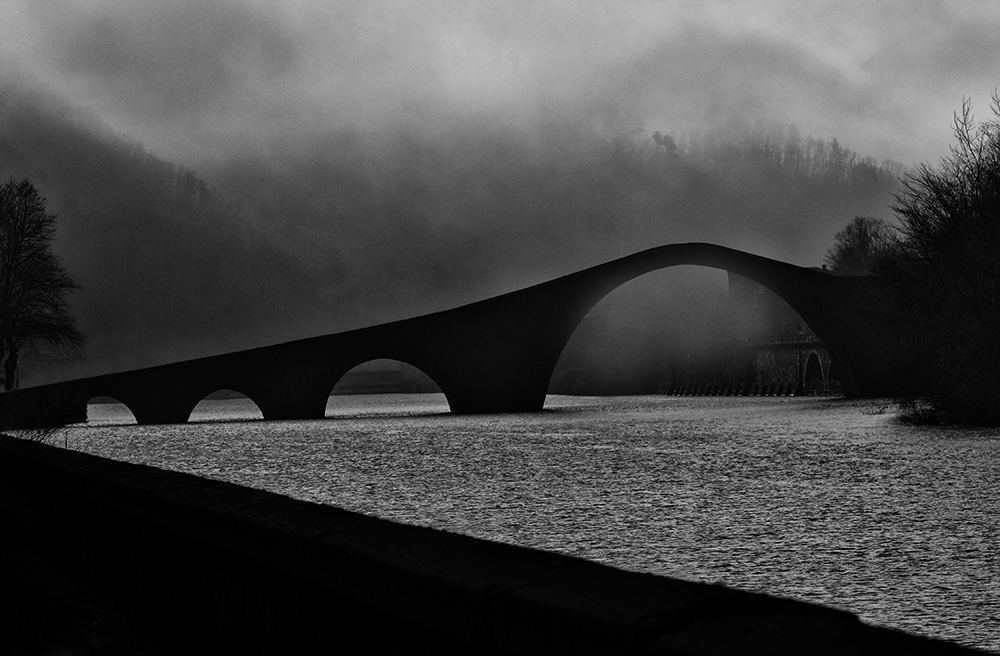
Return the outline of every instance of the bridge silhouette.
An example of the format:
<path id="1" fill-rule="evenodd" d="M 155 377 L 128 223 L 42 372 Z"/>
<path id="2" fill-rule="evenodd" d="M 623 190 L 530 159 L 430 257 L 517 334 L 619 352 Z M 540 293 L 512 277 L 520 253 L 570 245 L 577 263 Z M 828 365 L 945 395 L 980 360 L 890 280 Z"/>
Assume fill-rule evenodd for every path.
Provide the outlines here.
<path id="1" fill-rule="evenodd" d="M 729 271 L 758 282 L 785 300 L 811 327 L 840 367 L 845 393 L 850 396 L 888 396 L 901 388 L 892 337 L 877 319 L 877 284 L 873 278 L 839 276 L 708 243 L 686 243 L 657 247 L 514 292 L 448 310 L 361 329 L 158 366 L 21 389 L 0 396 L 0 415 L 11 425 L 52 424 L 81 411 L 92 397 L 112 397 L 127 406 L 140 424 L 185 423 L 196 405 L 209 394 L 226 388 L 250 397 L 267 420 L 323 418 L 332 388 L 347 371 L 372 359 L 389 358 L 412 364 L 434 380 L 445 395 L 453 413 L 527 412 L 542 410 L 551 376 L 565 344 L 588 311 L 615 288 L 648 272 L 678 265 L 697 265 Z"/>

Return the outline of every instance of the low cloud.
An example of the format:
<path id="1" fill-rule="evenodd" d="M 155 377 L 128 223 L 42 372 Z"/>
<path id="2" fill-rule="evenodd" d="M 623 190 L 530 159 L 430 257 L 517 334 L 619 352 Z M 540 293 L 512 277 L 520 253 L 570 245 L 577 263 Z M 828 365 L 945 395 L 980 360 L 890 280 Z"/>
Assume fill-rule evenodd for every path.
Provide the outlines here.
<path id="1" fill-rule="evenodd" d="M 732 119 L 795 122 L 806 132 L 838 137 L 842 142 L 908 163 L 937 158 L 949 140 L 949 119 L 965 95 L 984 105 L 997 82 L 995 62 L 1000 60 L 1000 6 L 990 2 L 914 3 L 685 2 L 663 3 L 356 2 L 302 3 L 244 2 L 122 4 L 113 2 L 41 3 L 7 0 L 2 34 L 4 57 L 17 60 L 55 90 L 91 108 L 111 124 L 163 154 L 193 163 L 232 149 L 352 126 L 368 129 L 406 121 L 448 120 L 453 114 L 490 113 L 496 120 L 525 121 L 541 106 L 602 100 L 632 109 L 650 129 L 695 129 Z"/>

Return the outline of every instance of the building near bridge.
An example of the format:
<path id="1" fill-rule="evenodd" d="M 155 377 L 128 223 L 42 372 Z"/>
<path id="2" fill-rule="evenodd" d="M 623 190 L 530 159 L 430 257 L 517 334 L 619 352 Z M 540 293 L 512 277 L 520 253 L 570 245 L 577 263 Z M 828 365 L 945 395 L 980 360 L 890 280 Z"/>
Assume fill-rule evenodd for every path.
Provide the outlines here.
<path id="1" fill-rule="evenodd" d="M 725 316 L 729 334 L 693 344 L 677 353 L 658 383 L 658 392 L 672 394 L 739 394 L 802 395 L 842 393 L 836 367 L 824 345 L 807 323 L 782 299 L 762 284 L 729 272 Z"/>

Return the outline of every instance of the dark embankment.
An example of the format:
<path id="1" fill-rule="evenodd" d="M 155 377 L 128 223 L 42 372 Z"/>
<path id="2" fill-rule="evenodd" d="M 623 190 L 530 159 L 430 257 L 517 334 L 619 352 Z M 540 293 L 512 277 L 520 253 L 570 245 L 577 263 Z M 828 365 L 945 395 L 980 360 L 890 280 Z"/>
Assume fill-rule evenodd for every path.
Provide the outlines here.
<path id="1" fill-rule="evenodd" d="M 234 653 L 419 652 L 423 646 L 435 653 L 601 653 L 934 654 L 965 653 L 958 647 L 863 625 L 852 615 L 812 605 L 711 586 L 622 571 L 573 558 L 399 524 L 216 481 L 114 461 L 0 435 L 0 516 L 3 552 L 0 653 L 209 654 Z"/>

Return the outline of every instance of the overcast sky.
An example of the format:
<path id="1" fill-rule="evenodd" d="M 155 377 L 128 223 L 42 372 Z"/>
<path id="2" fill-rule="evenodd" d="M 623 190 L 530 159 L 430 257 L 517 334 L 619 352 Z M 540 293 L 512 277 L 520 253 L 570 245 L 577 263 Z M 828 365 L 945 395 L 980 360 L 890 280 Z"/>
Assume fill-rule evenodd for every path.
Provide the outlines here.
<path id="1" fill-rule="evenodd" d="M 733 120 L 796 123 L 802 133 L 837 138 L 862 155 L 894 158 L 906 164 L 937 160 L 951 143 L 950 120 L 965 96 L 972 99 L 979 116 L 987 115 L 990 96 L 1000 80 L 1000 1 L 804 2 L 569 2 L 348 1 L 341 2 L 201 0 L 170 2 L 0 0 L 0 66 L 36 79 L 160 155 L 194 165 L 203 158 L 224 156 L 235 149 L 306 140 L 319 131 L 346 126 L 377 128 L 386 122 L 434 120 L 454 114 L 474 112 L 513 122 L 530 120 L 542 106 L 606 101 L 641 119 L 645 132 L 686 130 Z"/>

